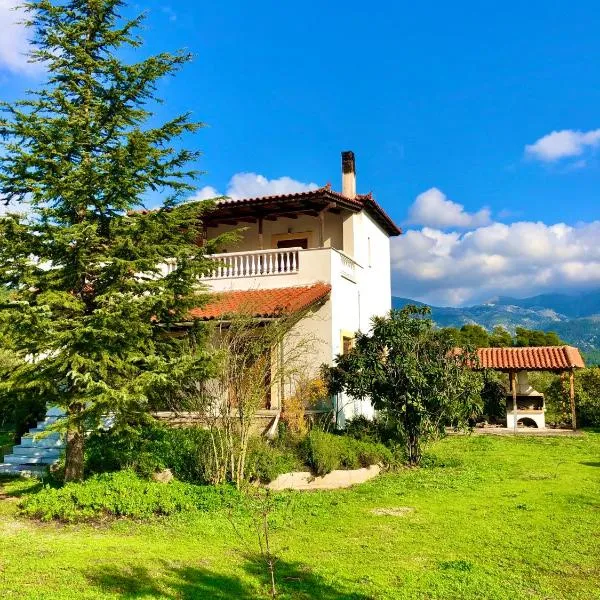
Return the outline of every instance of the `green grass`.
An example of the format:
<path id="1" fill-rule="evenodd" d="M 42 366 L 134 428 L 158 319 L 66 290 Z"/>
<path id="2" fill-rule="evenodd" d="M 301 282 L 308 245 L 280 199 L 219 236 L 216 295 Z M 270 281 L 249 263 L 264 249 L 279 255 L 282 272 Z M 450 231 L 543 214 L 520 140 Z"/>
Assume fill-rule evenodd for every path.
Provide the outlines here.
<path id="1" fill-rule="evenodd" d="M 426 468 L 387 475 L 350 490 L 290 495 L 289 517 L 274 534 L 274 545 L 282 551 L 277 573 L 280 597 L 330 600 L 379 598 L 384 599 L 600 599 L 600 433 L 587 433 L 580 437 L 519 438 L 486 436 L 452 437 L 435 444 L 428 452 Z M 38 524 L 17 517 L 18 498 L 35 488 L 35 483 L 21 481 L 3 484 L 4 499 L 0 501 L 0 588 L 3 598 L 75 599 L 98 598 L 226 598 L 246 599 L 266 597 L 266 578 L 234 532 L 227 515 L 192 513 L 147 524 L 120 521 L 91 525 Z M 373 508 L 411 508 L 398 516 L 372 514 Z"/>

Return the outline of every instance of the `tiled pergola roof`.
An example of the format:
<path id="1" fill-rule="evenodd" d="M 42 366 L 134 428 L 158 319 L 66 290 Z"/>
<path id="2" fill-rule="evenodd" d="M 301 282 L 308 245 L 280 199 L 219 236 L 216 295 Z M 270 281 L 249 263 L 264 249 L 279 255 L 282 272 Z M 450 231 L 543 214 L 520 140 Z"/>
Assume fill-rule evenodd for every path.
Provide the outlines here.
<path id="1" fill-rule="evenodd" d="M 530 371 L 564 371 L 586 367 L 578 348 L 569 346 L 521 347 L 497 348 L 479 348 L 477 352 L 479 361 L 479 368 L 483 368 L 505 371 L 525 370 Z"/>

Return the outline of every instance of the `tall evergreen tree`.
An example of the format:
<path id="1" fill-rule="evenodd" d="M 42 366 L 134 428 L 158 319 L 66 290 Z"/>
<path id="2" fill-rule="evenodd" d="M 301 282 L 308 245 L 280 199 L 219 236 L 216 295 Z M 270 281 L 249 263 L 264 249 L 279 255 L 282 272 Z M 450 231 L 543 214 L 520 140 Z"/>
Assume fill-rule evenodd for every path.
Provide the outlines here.
<path id="1" fill-rule="evenodd" d="M 3 104 L 0 119 L 0 195 L 7 203 L 27 201 L 31 208 L 26 218 L 12 214 L 0 221 L 0 282 L 13 290 L 10 332 L 18 352 L 34 357 L 15 370 L 9 383 L 12 387 L 40 393 L 67 411 L 66 481 L 82 478 L 85 430 L 98 425 L 107 414 L 113 415 L 117 426 L 143 414 L 149 390 L 175 370 L 195 370 L 200 379 L 210 370 L 210 358 L 199 348 L 195 354 L 179 350 L 191 340 L 169 333 L 185 319 L 191 305 L 200 302 L 196 282 L 208 263 L 198 243 L 201 205 L 181 203 L 197 173 L 189 165 L 197 159 L 197 152 L 178 148 L 178 137 L 202 127 L 184 114 L 158 126 L 149 123 L 158 80 L 174 73 L 191 58 L 186 53 L 162 53 L 131 64 L 121 60 L 122 49 L 142 45 L 135 33 L 143 18 L 124 20 L 119 12 L 125 6 L 123 0 L 39 0 L 25 3 L 33 44 L 31 60 L 43 62 L 48 73 L 45 85 L 16 104 Z M 157 211 L 138 211 L 149 191 L 163 193 L 166 199 Z M 171 259 L 176 261 L 166 276 L 160 267 Z"/>

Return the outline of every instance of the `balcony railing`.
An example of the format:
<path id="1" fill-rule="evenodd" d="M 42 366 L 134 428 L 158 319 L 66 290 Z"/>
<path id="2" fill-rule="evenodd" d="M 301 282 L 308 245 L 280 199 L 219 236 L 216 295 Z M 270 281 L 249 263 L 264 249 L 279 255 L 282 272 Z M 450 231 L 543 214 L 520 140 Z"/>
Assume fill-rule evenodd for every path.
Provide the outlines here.
<path id="1" fill-rule="evenodd" d="M 293 274 L 299 272 L 299 252 L 301 248 L 266 250 L 220 254 L 210 256 L 216 263 L 214 270 L 202 277 L 206 279 L 218 279 L 272 275 Z"/>

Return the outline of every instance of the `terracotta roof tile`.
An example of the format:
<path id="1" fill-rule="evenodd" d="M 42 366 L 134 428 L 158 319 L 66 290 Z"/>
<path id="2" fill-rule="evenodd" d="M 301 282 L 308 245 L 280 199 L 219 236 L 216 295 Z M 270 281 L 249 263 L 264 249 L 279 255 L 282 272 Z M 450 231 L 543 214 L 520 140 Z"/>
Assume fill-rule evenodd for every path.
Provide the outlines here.
<path id="1" fill-rule="evenodd" d="M 478 348 L 479 367 L 500 370 L 566 370 L 574 368 L 584 368 L 585 364 L 577 348 L 568 346 L 559 346 L 555 347 L 521 347 L 499 348 Z"/>
<path id="2" fill-rule="evenodd" d="M 277 195 L 265 196 L 249 198 L 233 198 L 225 197 L 217 200 L 217 207 L 236 205 L 259 205 L 263 203 L 287 201 L 291 199 L 316 198 L 324 196 L 341 202 L 354 207 L 357 210 L 365 209 L 373 215 L 390 235 L 394 236 L 402 234 L 402 230 L 398 227 L 385 211 L 374 199 L 371 193 L 363 195 L 358 195 L 354 198 L 347 197 L 340 193 L 331 189 L 331 185 L 329 184 L 320 188 L 308 191 Z"/>
<path id="3" fill-rule="evenodd" d="M 381 206 L 374 199 L 371 193 L 363 195 L 358 195 L 354 198 L 347 197 L 331 188 L 331 183 L 314 190 L 284 194 L 246 198 L 232 198 L 224 196 L 216 198 L 216 205 L 212 212 L 216 212 L 220 208 L 239 205 L 260 207 L 265 204 L 283 202 L 294 199 L 311 199 L 325 196 L 333 201 L 338 201 L 349 208 L 356 211 L 365 210 L 373 216 L 390 236 L 402 235 L 402 229 L 398 227 Z M 131 211 L 127 214 L 146 214 L 157 211 L 157 209 L 141 209 Z"/>
<path id="4" fill-rule="evenodd" d="M 214 320 L 237 314 L 249 315 L 253 317 L 264 318 L 289 315 L 307 308 L 325 298 L 331 290 L 331 285 L 323 283 L 317 283 L 309 286 L 224 292 L 214 295 L 207 305 L 190 310 L 191 317 L 202 320 Z"/>

